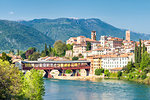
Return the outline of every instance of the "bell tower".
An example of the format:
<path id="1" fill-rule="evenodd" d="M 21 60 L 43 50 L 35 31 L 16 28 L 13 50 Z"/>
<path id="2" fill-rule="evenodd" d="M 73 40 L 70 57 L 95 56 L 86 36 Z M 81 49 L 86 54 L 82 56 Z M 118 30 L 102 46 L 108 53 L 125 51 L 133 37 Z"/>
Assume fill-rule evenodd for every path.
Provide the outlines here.
<path id="1" fill-rule="evenodd" d="M 126 32 L 126 41 L 128 41 L 129 43 L 130 39 L 130 31 L 128 29 Z"/>
<path id="2" fill-rule="evenodd" d="M 91 38 L 92 40 L 96 40 L 96 31 L 92 31 L 91 34 Z"/>

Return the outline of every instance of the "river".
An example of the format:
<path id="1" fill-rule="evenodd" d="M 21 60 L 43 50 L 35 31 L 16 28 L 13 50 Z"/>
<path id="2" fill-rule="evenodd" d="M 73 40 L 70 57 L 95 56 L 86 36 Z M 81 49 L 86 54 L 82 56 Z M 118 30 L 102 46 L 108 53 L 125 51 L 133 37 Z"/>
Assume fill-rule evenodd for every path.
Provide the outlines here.
<path id="1" fill-rule="evenodd" d="M 52 79 L 50 80 L 44 80 L 45 84 L 45 93 L 44 100 L 150 100 L 150 86 L 141 84 L 136 84 L 138 83 L 133 82 L 118 80 L 103 79 L 99 79 L 95 82 L 87 81 L 79 81 L 73 80 L 75 81 L 69 80 L 58 80 Z"/>

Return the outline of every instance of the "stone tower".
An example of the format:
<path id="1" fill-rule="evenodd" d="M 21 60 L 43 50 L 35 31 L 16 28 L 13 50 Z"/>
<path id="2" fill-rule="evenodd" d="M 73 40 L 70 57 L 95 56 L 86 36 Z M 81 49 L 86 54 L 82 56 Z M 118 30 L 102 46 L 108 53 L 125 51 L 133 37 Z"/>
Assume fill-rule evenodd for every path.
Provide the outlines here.
<path id="1" fill-rule="evenodd" d="M 129 43 L 130 39 L 130 31 L 128 29 L 126 32 L 126 39 Z"/>
<path id="2" fill-rule="evenodd" d="M 96 31 L 92 31 L 91 34 L 91 38 L 92 40 L 96 40 Z"/>

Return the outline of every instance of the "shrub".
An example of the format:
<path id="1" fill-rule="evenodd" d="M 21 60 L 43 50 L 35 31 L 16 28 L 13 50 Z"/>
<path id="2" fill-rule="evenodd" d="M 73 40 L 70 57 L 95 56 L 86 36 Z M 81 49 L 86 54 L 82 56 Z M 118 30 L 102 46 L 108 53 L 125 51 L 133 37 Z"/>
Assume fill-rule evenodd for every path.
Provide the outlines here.
<path id="1" fill-rule="evenodd" d="M 73 71 L 69 69 L 64 72 L 67 74 L 69 74 Z"/>
<path id="2" fill-rule="evenodd" d="M 117 72 L 117 76 L 119 79 L 122 75 L 122 72 L 120 71 Z"/>
<path id="3" fill-rule="evenodd" d="M 104 74 L 104 69 L 103 68 L 100 69 L 102 74 L 103 72 Z"/>
<path id="4" fill-rule="evenodd" d="M 129 79 L 133 79 L 133 75 L 131 74 L 129 74 Z"/>
<path id="5" fill-rule="evenodd" d="M 147 77 L 146 74 L 147 73 L 142 73 L 141 78 L 141 79 L 145 79 Z"/>
<path id="6" fill-rule="evenodd" d="M 76 57 L 73 57 L 72 60 L 78 60 L 80 58 Z"/>
<path id="7" fill-rule="evenodd" d="M 110 77 L 110 73 L 109 70 L 105 70 L 104 73 L 106 77 L 107 75 L 108 79 Z"/>
<path id="8" fill-rule="evenodd" d="M 96 69 L 95 71 L 95 75 L 100 75 L 101 73 L 101 69 Z"/>

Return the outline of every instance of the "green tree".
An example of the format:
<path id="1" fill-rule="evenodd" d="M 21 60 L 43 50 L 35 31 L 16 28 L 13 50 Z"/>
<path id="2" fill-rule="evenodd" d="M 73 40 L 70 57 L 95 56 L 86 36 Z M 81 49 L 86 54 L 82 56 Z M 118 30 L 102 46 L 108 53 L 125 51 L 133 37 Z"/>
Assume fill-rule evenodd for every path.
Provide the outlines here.
<path id="1" fill-rule="evenodd" d="M 49 52 L 48 50 L 46 42 L 45 45 L 45 53 L 47 57 Z"/>
<path id="2" fill-rule="evenodd" d="M 88 42 L 87 43 L 86 51 L 92 50 L 91 49 L 91 44 L 92 43 Z"/>
<path id="3" fill-rule="evenodd" d="M 29 47 L 28 50 L 31 50 L 32 48 L 33 52 L 36 52 L 38 50 L 34 47 Z"/>
<path id="4" fill-rule="evenodd" d="M 128 73 L 133 70 L 131 69 L 134 68 L 132 61 L 131 62 L 127 62 L 129 63 L 122 69 L 125 70 L 126 73 Z"/>
<path id="5" fill-rule="evenodd" d="M 139 43 L 140 43 L 138 51 L 138 61 L 140 64 L 141 60 L 141 39 L 139 39 Z"/>
<path id="6" fill-rule="evenodd" d="M 22 58 L 22 59 L 26 59 L 26 58 L 25 54 L 27 53 L 22 51 L 20 54 Z"/>
<path id="7" fill-rule="evenodd" d="M 117 72 L 117 76 L 119 79 L 122 75 L 122 72 L 120 71 Z"/>
<path id="8" fill-rule="evenodd" d="M 31 100 L 42 100 L 42 96 L 44 95 L 44 89 L 45 91 L 44 87 L 43 74 L 43 72 L 39 70 L 31 69 L 33 70 L 28 71 L 25 75 L 23 79 L 24 79 L 23 84 L 23 92 L 25 97 L 30 99 Z"/>
<path id="9" fill-rule="evenodd" d="M 17 50 L 17 56 L 21 55 L 20 54 L 20 52 L 18 48 Z"/>
<path id="10" fill-rule="evenodd" d="M 134 52 L 135 56 L 135 63 L 138 63 L 138 50 L 137 43 L 135 43 L 135 48 Z"/>
<path id="11" fill-rule="evenodd" d="M 100 69 L 96 69 L 95 71 L 95 75 L 101 75 L 101 70 Z"/>
<path id="12" fill-rule="evenodd" d="M 60 56 L 64 56 L 65 54 L 66 48 L 66 44 L 64 43 L 60 40 L 56 41 L 54 44 L 54 48 L 56 52 L 57 55 Z"/>
<path id="13" fill-rule="evenodd" d="M 40 53 L 38 52 L 34 52 L 33 54 L 28 57 L 28 60 L 34 61 L 38 60 L 39 57 L 40 59 Z"/>
<path id="14" fill-rule="evenodd" d="M 150 63 L 150 55 L 146 52 L 142 55 L 142 59 L 140 64 L 140 68 L 143 69 L 144 69 L 146 66 L 147 68 Z"/>
<path id="15" fill-rule="evenodd" d="M 79 58 L 74 56 L 72 59 L 73 60 L 78 60 Z"/>
<path id="16" fill-rule="evenodd" d="M 109 78 L 110 77 L 110 73 L 109 70 L 105 70 L 104 73 L 104 75 L 108 77 Z"/>
<path id="17" fill-rule="evenodd" d="M 14 55 L 14 50 L 10 50 L 9 53 L 10 54 Z"/>
<path id="18" fill-rule="evenodd" d="M 68 51 L 69 50 L 73 50 L 73 44 L 71 45 L 72 44 L 68 44 L 66 46 Z"/>
<path id="19" fill-rule="evenodd" d="M 67 74 L 69 74 L 73 71 L 69 69 L 64 72 Z"/>
<path id="20" fill-rule="evenodd" d="M 49 45 L 49 49 L 48 50 L 50 56 L 51 50 L 51 45 Z"/>
<path id="21" fill-rule="evenodd" d="M 141 54 L 144 54 L 146 50 L 145 44 L 143 42 L 143 53 Z"/>
<path id="22" fill-rule="evenodd" d="M 80 53 L 78 56 L 79 58 L 83 58 L 84 56 Z"/>
<path id="23" fill-rule="evenodd" d="M 3 100 L 17 100 L 21 99 L 22 95 L 22 87 L 21 76 L 22 74 L 17 67 L 15 67 L 12 65 L 7 61 L 6 60 L 4 61 L 0 59 L 0 99 Z"/>
<path id="24" fill-rule="evenodd" d="M 11 64 L 12 60 L 11 62 L 11 57 L 10 57 L 4 52 L 3 52 L 1 57 L 0 58 L 1 59 L 4 61 L 9 61 Z"/>

